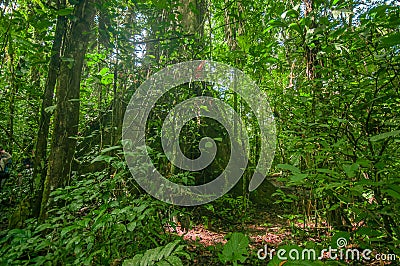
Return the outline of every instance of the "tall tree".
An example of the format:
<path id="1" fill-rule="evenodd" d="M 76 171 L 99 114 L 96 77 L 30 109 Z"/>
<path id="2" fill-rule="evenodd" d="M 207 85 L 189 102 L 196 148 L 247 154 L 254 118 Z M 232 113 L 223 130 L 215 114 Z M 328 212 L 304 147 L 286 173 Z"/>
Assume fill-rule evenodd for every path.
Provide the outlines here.
<path id="1" fill-rule="evenodd" d="M 57 20 L 54 39 L 51 51 L 51 54 L 48 71 L 44 92 L 42 98 L 39 126 L 36 143 L 34 163 L 34 171 L 33 175 L 34 183 L 34 195 L 33 200 L 35 201 L 33 205 L 33 215 L 38 216 L 40 211 L 40 207 L 42 199 L 43 187 L 46 175 L 46 164 L 47 154 L 48 138 L 51 114 L 48 109 L 53 105 L 53 96 L 60 64 L 60 58 L 63 38 L 66 29 L 67 19 L 65 16 L 59 16 Z M 65 8 L 66 2 L 62 0 L 57 3 L 59 9 Z"/>
<path id="2" fill-rule="evenodd" d="M 76 5 L 71 23 L 70 28 L 64 43 L 64 52 L 61 64 L 57 90 L 56 95 L 56 105 L 51 152 L 49 158 L 48 169 L 44 186 L 40 214 L 41 219 L 45 218 L 48 205 L 50 192 L 56 188 L 64 186 L 69 180 L 71 163 L 75 152 L 76 140 L 75 136 L 78 132 L 80 104 L 80 84 L 83 65 L 86 52 L 91 35 L 91 27 L 95 13 L 95 5 L 96 0 L 82 0 Z"/>

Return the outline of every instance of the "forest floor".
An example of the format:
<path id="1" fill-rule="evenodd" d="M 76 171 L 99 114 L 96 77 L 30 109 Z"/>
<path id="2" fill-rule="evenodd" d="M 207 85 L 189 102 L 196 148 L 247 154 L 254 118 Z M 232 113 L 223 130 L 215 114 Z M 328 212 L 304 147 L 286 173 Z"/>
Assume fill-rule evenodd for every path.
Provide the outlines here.
<path id="1" fill-rule="evenodd" d="M 192 226 L 186 231 L 178 225 L 176 228 L 168 227 L 166 229 L 169 233 L 176 234 L 182 237 L 186 242 L 186 247 L 190 254 L 194 254 L 189 265 L 223 265 L 219 260 L 218 255 L 227 241 L 226 236 L 231 233 L 236 232 L 241 232 L 250 237 L 250 250 L 245 265 L 267 265 L 269 260 L 262 260 L 257 258 L 257 250 L 264 249 L 266 245 L 269 250 L 273 249 L 277 250 L 285 245 L 295 245 L 303 248 L 305 243 L 316 243 L 324 248 L 328 248 L 326 243 L 331 239 L 333 230 L 324 222 L 320 220 L 317 225 L 313 220 L 305 221 L 301 215 L 293 215 L 293 212 L 285 213 L 281 207 L 276 205 L 265 207 L 258 207 L 254 206 L 240 217 L 227 214 L 216 216 L 209 213 L 204 216 L 213 223 L 207 223 L 194 216 L 191 222 Z M 3 211 L 11 209 L 17 205 L 17 200 L 20 193 L 16 188 L 8 193 L 0 193 L 0 200 Z M 339 265 L 386 265 L 391 263 L 384 263 L 381 261 L 373 261 L 375 262 L 345 263 Z M 8 218 L 4 215 L 0 215 L 0 231 L 6 230 L 8 223 Z"/>
<path id="2" fill-rule="evenodd" d="M 257 250 L 264 249 L 266 245 L 269 250 L 274 249 L 278 250 L 283 245 L 296 245 L 301 246 L 306 242 L 322 243 L 324 239 L 332 237 L 331 228 L 324 222 L 316 227 L 315 223 L 293 222 L 287 218 L 277 214 L 278 210 L 268 210 L 270 211 L 253 212 L 244 223 L 230 224 L 221 222 L 218 226 L 207 226 L 203 224 L 197 224 L 193 226 L 188 230 L 182 230 L 179 226 L 175 229 L 170 227 L 168 231 L 180 235 L 187 242 L 189 251 L 195 253 L 196 257 L 191 265 L 222 265 L 215 257 L 215 251 L 228 241 L 224 238 L 231 232 L 241 232 L 246 234 L 250 239 L 250 255 L 249 253 L 250 262 L 243 265 L 267 265 L 269 260 L 262 260 L 257 258 Z M 387 265 L 392 264 L 389 262 L 378 261 L 370 262 L 365 261 L 359 262 L 348 262 L 341 263 L 341 265 L 367 265 L 371 266 L 380 265 Z M 351 244 L 349 248 L 355 248 Z M 279 266 L 286 262 L 280 262 Z M 298 264 L 302 266 L 307 264 Z"/>

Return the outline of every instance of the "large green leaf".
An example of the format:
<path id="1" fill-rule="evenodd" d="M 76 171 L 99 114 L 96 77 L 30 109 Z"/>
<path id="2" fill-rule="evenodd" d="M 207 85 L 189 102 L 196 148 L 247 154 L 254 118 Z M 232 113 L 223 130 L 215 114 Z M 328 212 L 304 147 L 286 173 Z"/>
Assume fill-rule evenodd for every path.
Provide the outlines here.
<path id="1" fill-rule="evenodd" d="M 370 139 L 370 141 L 374 142 L 386 139 L 390 137 L 393 137 L 398 135 L 399 133 L 400 135 L 400 130 L 396 130 L 394 131 L 382 133 L 378 135 L 372 136 Z"/>
<path id="2" fill-rule="evenodd" d="M 236 232 L 231 234 L 228 238 L 229 238 L 228 242 L 224 245 L 223 251 L 219 255 L 220 260 L 224 263 L 228 262 L 232 262 L 235 264 L 239 261 L 243 263 L 245 261 L 249 254 L 248 250 L 249 240 L 247 236 L 242 233 L 238 233 Z"/>

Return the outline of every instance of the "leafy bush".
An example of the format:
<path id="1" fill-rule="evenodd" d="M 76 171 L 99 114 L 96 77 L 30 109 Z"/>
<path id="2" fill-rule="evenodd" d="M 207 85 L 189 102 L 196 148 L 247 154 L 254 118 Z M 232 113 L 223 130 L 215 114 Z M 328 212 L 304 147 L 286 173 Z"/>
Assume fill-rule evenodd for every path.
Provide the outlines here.
<path id="1" fill-rule="evenodd" d="M 54 209 L 49 211 L 49 216 L 44 223 L 40 224 L 34 219 L 28 220 L 26 228 L 3 231 L 0 254 L 0 264 L 18 265 L 30 262 L 39 265 L 46 264 L 50 265 L 59 264 L 89 265 L 94 264 L 110 264 L 114 261 L 120 261 L 132 255 L 169 243 L 178 237 L 164 232 L 164 225 L 159 213 L 167 213 L 169 206 L 146 196 L 137 196 L 130 194 L 129 188 L 125 186 L 121 175 L 116 175 L 112 178 L 106 179 L 105 173 L 94 173 L 70 186 L 54 191 L 51 196 L 56 205 Z M 182 254 L 177 247 L 174 251 L 174 256 Z"/>

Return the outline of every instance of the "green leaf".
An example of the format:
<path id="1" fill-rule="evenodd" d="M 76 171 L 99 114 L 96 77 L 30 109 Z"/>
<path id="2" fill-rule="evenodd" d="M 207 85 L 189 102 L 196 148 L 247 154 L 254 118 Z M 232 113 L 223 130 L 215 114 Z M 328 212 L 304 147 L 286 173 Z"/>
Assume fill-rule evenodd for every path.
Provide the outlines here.
<path id="1" fill-rule="evenodd" d="M 35 250 L 36 252 L 46 248 L 52 244 L 53 243 L 48 240 L 43 240 L 41 243 L 35 246 Z"/>
<path id="2" fill-rule="evenodd" d="M 174 255 L 170 256 L 165 259 L 169 264 L 167 265 L 178 266 L 183 266 L 183 264 L 180 258 Z"/>
<path id="3" fill-rule="evenodd" d="M 99 71 L 99 75 L 102 76 L 106 74 L 110 69 L 106 67 L 104 68 L 103 68 Z"/>
<path id="4" fill-rule="evenodd" d="M 386 138 L 393 137 L 399 134 L 400 134 L 400 130 L 394 130 L 396 131 L 387 132 L 377 135 L 371 137 L 370 140 L 370 141 L 374 142 L 386 139 Z"/>
<path id="5" fill-rule="evenodd" d="M 170 266 L 172 265 L 168 262 L 164 260 L 158 262 L 154 265 L 159 266 Z"/>
<path id="6" fill-rule="evenodd" d="M 366 235 L 370 237 L 374 237 L 383 235 L 383 233 L 378 230 L 375 230 L 371 228 L 367 227 L 361 227 L 356 230 L 356 234 L 361 236 Z"/>
<path id="7" fill-rule="evenodd" d="M 133 229 L 135 229 L 137 224 L 136 221 L 134 221 L 132 222 L 127 225 L 127 230 L 131 232 L 135 230 Z"/>
<path id="8" fill-rule="evenodd" d="M 39 256 L 37 257 L 32 259 L 31 262 L 31 263 L 33 262 L 37 263 L 34 265 L 45 265 L 45 263 L 47 260 L 48 259 L 44 256 Z"/>
<path id="9" fill-rule="evenodd" d="M 181 259 L 176 255 L 181 255 L 185 256 L 188 255 L 186 252 L 182 251 L 183 246 L 176 247 L 181 240 L 176 240 L 176 241 L 169 243 L 165 246 L 161 246 L 153 249 L 149 249 L 143 254 L 139 254 L 135 255 L 133 259 L 124 260 L 123 265 L 128 266 L 132 265 L 136 266 L 138 265 L 142 266 L 159 265 L 175 265 L 179 266 L 183 265 Z"/>
<path id="10" fill-rule="evenodd" d="M 181 240 L 176 240 L 176 241 L 169 243 L 165 246 L 161 253 L 164 256 L 162 257 L 167 257 L 171 255 L 172 252 L 176 246 L 180 241 Z"/>
<path id="11" fill-rule="evenodd" d="M 237 39 L 237 41 L 239 45 L 242 49 L 244 52 L 248 53 L 249 51 L 249 42 L 246 36 L 238 36 Z"/>
<path id="12" fill-rule="evenodd" d="M 229 238 L 228 242 L 224 245 L 223 251 L 219 255 L 220 260 L 224 263 L 228 262 L 232 262 L 235 264 L 239 261 L 243 263 L 249 255 L 248 250 L 249 240 L 247 236 L 242 233 L 240 233 L 234 232 Z"/>
<path id="13" fill-rule="evenodd" d="M 289 26 L 290 29 L 294 29 L 296 31 L 300 34 L 302 34 L 302 31 L 299 25 L 300 24 L 295 23 L 291 23 Z"/>
<path id="14" fill-rule="evenodd" d="M 112 74 L 108 74 L 104 75 L 101 79 L 101 83 L 104 85 L 108 85 L 111 84 L 114 80 L 114 75 Z"/>
<path id="15" fill-rule="evenodd" d="M 57 11 L 56 14 L 60 16 L 66 16 L 72 14 L 74 10 L 72 7 L 67 7 L 69 8 L 62 9 Z"/>
<path id="16" fill-rule="evenodd" d="M 46 224 L 42 224 L 37 227 L 34 233 L 35 233 L 35 234 L 47 229 L 52 228 L 55 226 L 50 224 L 44 223 Z"/>
<path id="17" fill-rule="evenodd" d="M 357 170 L 358 170 L 359 166 L 359 164 L 355 163 L 351 164 L 353 165 L 344 164 L 343 167 L 343 169 L 347 176 L 350 178 L 354 177 Z"/>
<path id="18" fill-rule="evenodd" d="M 299 16 L 299 14 L 296 10 L 292 9 L 291 9 L 286 11 L 281 15 L 282 20 L 283 19 L 285 19 L 287 17 L 298 18 Z"/>
<path id="19" fill-rule="evenodd" d="M 97 162 L 104 161 L 108 163 L 109 163 L 114 159 L 115 159 L 114 157 L 105 155 L 100 155 L 98 156 L 90 162 L 92 163 Z"/>
<path id="20" fill-rule="evenodd" d="M 160 9 L 164 9 L 168 7 L 168 2 L 165 0 L 159 0 L 161 1 L 155 0 L 157 1 L 152 1 L 152 2 L 155 6 L 156 7 Z"/>
<path id="21" fill-rule="evenodd" d="M 304 180 L 308 175 L 309 174 L 303 174 L 297 173 L 293 175 L 292 175 L 290 179 L 293 182 L 300 182 Z"/>
<path id="22" fill-rule="evenodd" d="M 357 159 L 356 163 L 363 167 L 369 167 L 371 163 L 372 162 L 366 159 L 360 158 L 358 159 Z"/>
<path id="23" fill-rule="evenodd" d="M 282 169 L 291 171 L 293 173 L 299 173 L 301 172 L 300 169 L 299 169 L 296 167 L 292 165 L 286 164 L 278 164 L 277 167 Z"/>
<path id="24" fill-rule="evenodd" d="M 78 228 L 81 226 L 76 225 L 72 225 L 67 227 L 66 227 L 62 229 L 61 233 L 61 237 L 63 237 L 68 233 L 73 230 Z"/>
<path id="25" fill-rule="evenodd" d="M 102 150 L 101 149 L 101 153 L 105 153 L 113 150 L 121 148 L 121 146 L 113 146 L 111 147 L 106 148 Z"/>
<path id="26" fill-rule="evenodd" d="M 317 168 L 316 171 L 320 173 L 324 173 L 329 174 L 335 176 L 333 175 L 337 175 L 337 172 L 334 171 L 329 169 L 321 168 Z"/>
<path id="27" fill-rule="evenodd" d="M 126 229 L 125 225 L 124 225 L 120 223 L 116 223 L 112 228 L 114 232 L 120 232 L 122 234 L 126 233 Z"/>
<path id="28" fill-rule="evenodd" d="M 152 265 L 157 261 L 160 259 L 159 254 L 162 249 L 162 246 L 156 248 L 147 250 L 144 254 L 143 258 L 142 259 L 142 264 L 145 265 Z"/>
<path id="29" fill-rule="evenodd" d="M 268 24 L 272 27 L 286 27 L 287 24 L 279 20 L 275 20 L 274 19 L 270 20 Z"/>
<path id="30" fill-rule="evenodd" d="M 335 210 L 341 206 L 339 205 L 341 204 L 337 203 L 333 205 L 328 209 L 328 211 L 332 211 Z"/>
<path id="31" fill-rule="evenodd" d="M 143 257 L 143 254 L 138 254 L 136 255 L 135 255 L 133 259 L 129 259 L 125 260 L 124 261 L 122 265 L 125 266 L 136 266 L 140 265 L 140 263 Z"/>
<path id="32" fill-rule="evenodd" d="M 45 112 L 49 113 L 53 113 L 55 110 L 57 106 L 58 105 L 52 105 L 54 106 L 50 106 L 46 108 L 45 107 Z"/>
<path id="33" fill-rule="evenodd" d="M 400 193 L 397 192 L 391 189 L 386 189 L 388 190 L 383 190 L 385 193 L 394 198 L 400 200 Z"/>

